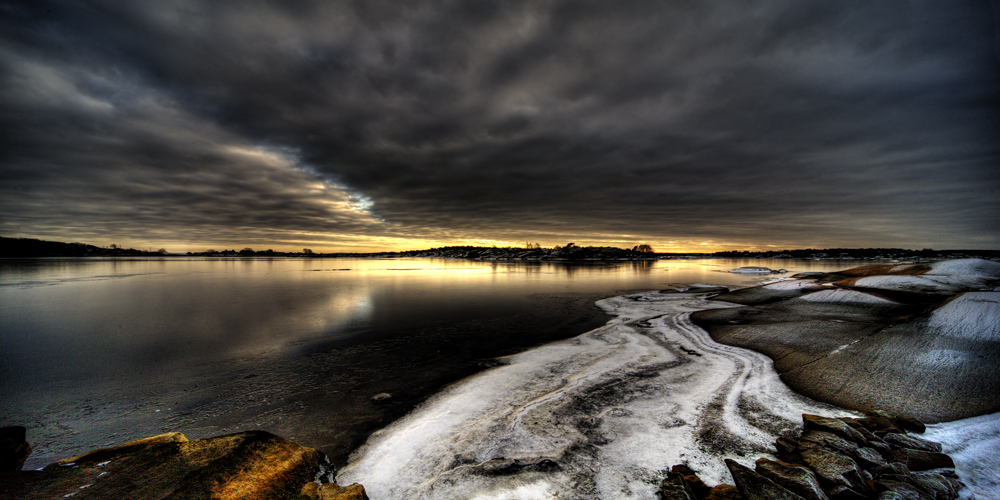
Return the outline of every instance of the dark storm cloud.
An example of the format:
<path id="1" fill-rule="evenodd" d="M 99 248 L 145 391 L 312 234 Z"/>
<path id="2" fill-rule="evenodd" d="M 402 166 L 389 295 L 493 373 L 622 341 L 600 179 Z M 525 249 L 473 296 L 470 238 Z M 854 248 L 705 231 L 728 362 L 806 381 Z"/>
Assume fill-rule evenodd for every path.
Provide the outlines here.
<path id="1" fill-rule="evenodd" d="M 1000 247 L 998 179 L 1000 152 L 1000 73 L 994 5 L 980 2 L 681 2 L 358 2 L 154 2 L 124 6 L 118 2 L 6 4 L 2 10 L 3 120 L 3 232 L 33 234 L 71 226 L 76 231 L 153 234 L 179 241 L 300 241 L 376 238 L 539 240 L 551 245 L 563 239 L 744 242 L 810 245 L 865 245 Z"/>

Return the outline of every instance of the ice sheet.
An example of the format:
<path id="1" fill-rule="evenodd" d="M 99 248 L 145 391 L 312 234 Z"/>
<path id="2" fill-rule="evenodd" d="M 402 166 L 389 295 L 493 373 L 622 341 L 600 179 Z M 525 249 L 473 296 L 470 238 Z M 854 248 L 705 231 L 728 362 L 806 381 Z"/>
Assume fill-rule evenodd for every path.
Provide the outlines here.
<path id="1" fill-rule="evenodd" d="M 962 492 L 962 498 L 995 499 L 1000 497 L 1000 442 L 1000 412 L 976 417 L 928 426 L 926 433 L 922 438 L 942 443 L 943 452 L 951 456 L 955 463 L 957 472 L 960 478 L 969 487 Z"/>
<path id="2" fill-rule="evenodd" d="M 600 301 L 599 305 L 615 317 L 605 326 L 575 338 L 546 345 L 505 359 L 506 364 L 453 384 L 406 417 L 373 435 L 338 475 L 339 484 L 361 482 L 373 499 L 494 498 L 652 498 L 665 473 L 673 464 L 688 463 L 709 484 L 731 481 L 722 459 L 730 457 L 750 467 L 759 456 L 770 456 L 774 438 L 799 430 L 802 412 L 832 416 L 852 414 L 795 394 L 781 382 L 767 357 L 747 350 L 718 344 L 689 320 L 689 311 L 730 306 L 705 300 L 697 294 L 652 292 Z"/>

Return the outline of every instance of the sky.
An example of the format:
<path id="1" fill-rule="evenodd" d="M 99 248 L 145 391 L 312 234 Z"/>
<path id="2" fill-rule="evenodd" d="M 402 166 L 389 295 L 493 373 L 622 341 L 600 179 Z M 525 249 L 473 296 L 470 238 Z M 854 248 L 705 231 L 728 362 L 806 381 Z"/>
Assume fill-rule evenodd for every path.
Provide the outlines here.
<path id="1" fill-rule="evenodd" d="M 183 251 L 230 248 L 332 251 L 403 250 L 449 245 L 651 245 L 658 251 L 857 247 L 999 249 L 1000 228 L 1000 1 L 598 1 L 173 1 L 0 1 L 0 235 Z"/>

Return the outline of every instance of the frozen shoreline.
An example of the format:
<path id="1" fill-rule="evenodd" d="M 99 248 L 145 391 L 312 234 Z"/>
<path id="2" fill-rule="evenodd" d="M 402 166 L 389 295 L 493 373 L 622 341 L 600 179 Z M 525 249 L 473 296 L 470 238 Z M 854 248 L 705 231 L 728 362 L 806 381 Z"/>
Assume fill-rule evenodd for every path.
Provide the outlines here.
<path id="1" fill-rule="evenodd" d="M 505 359 L 506 364 L 461 381 L 437 395 L 409 415 L 373 435 L 338 475 L 339 484 L 361 482 L 373 498 L 576 498 L 652 498 L 665 469 L 676 463 L 688 463 L 710 484 L 728 481 L 724 457 L 749 465 L 760 456 L 771 456 L 773 439 L 801 428 L 801 413 L 841 416 L 857 414 L 808 399 L 788 389 L 780 380 L 768 358 L 756 352 L 718 344 L 687 318 L 690 311 L 733 306 L 705 300 L 705 293 L 646 293 L 598 301 L 613 318 L 607 325 L 572 339 L 548 344 Z"/>
<path id="2" fill-rule="evenodd" d="M 692 311 L 740 307 L 733 304 L 706 300 L 707 288 L 693 288 L 682 293 L 650 292 L 601 300 L 598 305 L 614 317 L 606 325 L 575 338 L 548 344 L 504 359 L 505 364 L 454 384 L 402 419 L 373 435 L 336 477 L 340 485 L 360 481 L 374 498 L 523 498 L 527 499 L 594 498 L 652 498 L 664 473 L 672 464 L 687 463 L 710 485 L 731 481 L 723 461 L 727 457 L 749 466 L 761 455 L 773 459 L 773 439 L 800 430 L 802 412 L 836 417 L 858 414 L 793 393 L 780 379 L 770 358 L 755 351 L 716 343 L 706 331 L 689 321 Z M 1000 494 L 996 473 L 1000 468 L 1000 456 L 993 452 L 1000 441 L 999 413 L 931 425 L 925 438 L 943 443 L 945 452 L 953 456 L 959 476 L 967 485 L 962 498 L 988 498 Z"/>

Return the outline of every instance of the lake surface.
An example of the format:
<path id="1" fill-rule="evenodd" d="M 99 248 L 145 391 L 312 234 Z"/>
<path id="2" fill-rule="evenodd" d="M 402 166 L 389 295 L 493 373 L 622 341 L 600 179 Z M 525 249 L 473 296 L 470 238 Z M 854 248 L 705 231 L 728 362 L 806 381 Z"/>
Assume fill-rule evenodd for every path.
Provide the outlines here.
<path id="1" fill-rule="evenodd" d="M 88 450 L 164 432 L 180 431 L 192 439 L 251 429 L 263 429 L 325 451 L 337 465 L 373 431 L 398 418 L 446 384 L 493 365 L 493 358 L 594 329 L 609 319 L 593 303 L 600 298 L 691 283 L 749 286 L 773 277 L 732 274 L 724 271 L 743 266 L 763 266 L 795 272 L 836 270 L 863 264 L 857 261 L 709 260 L 569 264 L 552 262 L 484 262 L 444 259 L 219 259 L 206 258 L 82 259 L 0 260 L 0 426 L 25 425 L 35 451 L 24 467 L 33 468 Z M 372 401 L 373 395 L 390 392 L 390 399 Z"/>

